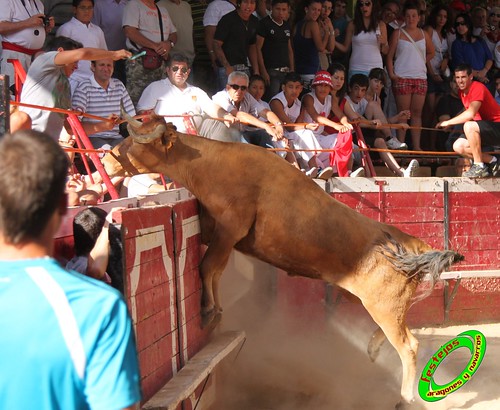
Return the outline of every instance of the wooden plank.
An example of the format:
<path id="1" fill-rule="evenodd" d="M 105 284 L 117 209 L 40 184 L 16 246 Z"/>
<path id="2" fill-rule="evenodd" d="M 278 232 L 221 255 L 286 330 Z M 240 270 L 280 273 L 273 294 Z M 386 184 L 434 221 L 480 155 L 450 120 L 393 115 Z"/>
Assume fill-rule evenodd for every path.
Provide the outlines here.
<path id="1" fill-rule="evenodd" d="M 471 270 L 469 271 L 457 271 L 445 272 L 441 273 L 440 278 L 443 279 L 448 279 L 471 278 L 481 278 L 500 277 L 500 270 Z"/>
<path id="2" fill-rule="evenodd" d="M 146 403 L 142 407 L 143 410 L 174 410 L 181 402 L 189 397 L 193 392 L 213 370 L 215 366 L 234 350 L 245 338 L 245 333 L 242 331 L 232 331 L 223 333 L 217 336 L 206 346 L 192 358 L 189 361 L 173 378 Z"/>

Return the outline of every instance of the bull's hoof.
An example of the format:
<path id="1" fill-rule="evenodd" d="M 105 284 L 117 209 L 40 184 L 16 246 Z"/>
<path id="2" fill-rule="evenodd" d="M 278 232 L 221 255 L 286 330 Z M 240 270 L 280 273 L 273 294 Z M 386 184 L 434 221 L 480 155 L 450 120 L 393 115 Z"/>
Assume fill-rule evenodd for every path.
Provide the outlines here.
<path id="1" fill-rule="evenodd" d="M 216 309 L 212 309 L 212 310 L 202 313 L 202 318 L 201 325 L 202 329 L 206 329 L 210 331 L 214 329 L 220 322 L 222 317 L 222 314 Z"/>

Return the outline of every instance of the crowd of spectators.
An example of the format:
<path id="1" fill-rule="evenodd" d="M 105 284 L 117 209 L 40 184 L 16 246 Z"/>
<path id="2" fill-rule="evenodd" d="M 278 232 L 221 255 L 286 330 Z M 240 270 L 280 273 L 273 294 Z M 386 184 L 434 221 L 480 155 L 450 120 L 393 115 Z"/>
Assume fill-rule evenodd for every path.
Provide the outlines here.
<path id="1" fill-rule="evenodd" d="M 451 133 L 422 130 L 457 115 L 455 108 L 461 101 L 454 86 L 453 71 L 457 66 L 470 65 L 474 79 L 484 84 L 495 98 L 500 78 L 496 74 L 500 67 L 500 8 L 494 0 L 475 5 L 471 9 L 459 0 L 446 4 L 427 5 L 425 1 L 375 0 L 356 0 L 351 14 L 345 0 L 271 0 L 214 0 L 208 3 L 192 0 L 73 0 L 74 17 L 57 28 L 53 17 L 46 16 L 41 0 L 21 2 L 10 0 L 0 11 L 0 32 L 3 49 L 0 59 L 3 73 L 14 76 L 7 58 L 18 58 L 29 75 L 21 96 L 21 102 L 51 107 L 70 108 L 107 119 L 101 122 L 83 117 L 82 123 L 95 148 L 110 148 L 122 140 L 123 129 L 116 125 L 121 104 L 129 115 L 151 113 L 186 116 L 171 119 L 179 130 L 225 141 L 239 141 L 274 148 L 330 149 L 336 147 L 338 132 L 352 132 L 349 121 L 361 121 L 370 145 L 382 149 L 449 150 L 460 135 L 460 123 Z M 61 114 L 21 108 L 29 117 L 34 129 L 47 132 L 64 144 L 72 143 L 71 131 Z M 309 175 L 329 175 L 332 163 L 320 151 L 292 155 L 277 152 Z M 383 152 L 380 159 L 397 176 L 414 176 L 415 160 L 405 170 L 390 152 Z M 284 124 L 293 120 L 306 123 L 301 132 Z M 349 174 L 358 162 L 360 157 L 354 155 L 349 161 Z M 291 72 L 299 75 L 300 93 L 296 96 L 292 88 L 299 88 Z M 143 57 L 130 58 L 142 51 Z M 354 86 L 346 87 L 355 76 Z M 355 135 L 352 147 L 356 150 Z"/>

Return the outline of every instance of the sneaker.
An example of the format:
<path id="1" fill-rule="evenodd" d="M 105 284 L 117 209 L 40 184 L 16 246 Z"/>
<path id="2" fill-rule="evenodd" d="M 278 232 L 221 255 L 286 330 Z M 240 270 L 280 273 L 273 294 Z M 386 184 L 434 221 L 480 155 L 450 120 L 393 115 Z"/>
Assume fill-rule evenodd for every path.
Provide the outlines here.
<path id="1" fill-rule="evenodd" d="M 313 167 L 306 171 L 304 171 L 306 175 L 307 176 L 311 178 L 316 178 L 317 174 L 318 176 L 318 171 L 319 171 L 317 167 Z"/>
<path id="2" fill-rule="evenodd" d="M 500 163 L 498 159 L 497 160 L 497 161 L 488 164 L 489 169 L 491 176 L 496 177 L 500 177 Z"/>
<path id="3" fill-rule="evenodd" d="M 403 169 L 403 177 L 415 177 L 418 169 L 419 168 L 419 164 L 417 160 L 413 159 L 414 160 L 411 160 L 408 166 L 404 171 Z"/>
<path id="4" fill-rule="evenodd" d="M 462 175 L 464 177 L 475 178 L 479 178 L 490 177 L 491 175 L 490 170 L 488 166 L 484 164 L 483 165 L 473 164 L 469 170 L 464 172 Z"/>
<path id="5" fill-rule="evenodd" d="M 386 140 L 386 144 L 389 149 L 396 150 L 404 150 L 408 149 L 408 147 L 406 143 L 403 143 L 399 141 L 396 137 L 391 137 L 390 139 Z"/>
<path id="6" fill-rule="evenodd" d="M 365 177 L 365 169 L 363 167 L 359 167 L 359 168 L 352 172 L 351 173 L 349 176 L 352 177 Z"/>
<path id="7" fill-rule="evenodd" d="M 334 172 L 332 167 L 327 167 L 321 170 L 320 170 L 316 178 L 326 180 L 330 179 L 333 175 Z"/>

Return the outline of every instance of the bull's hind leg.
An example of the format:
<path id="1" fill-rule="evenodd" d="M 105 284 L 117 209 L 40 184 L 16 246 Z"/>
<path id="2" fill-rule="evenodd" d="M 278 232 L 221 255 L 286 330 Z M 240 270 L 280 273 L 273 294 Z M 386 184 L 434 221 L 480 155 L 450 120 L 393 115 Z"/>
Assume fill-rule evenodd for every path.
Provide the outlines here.
<path id="1" fill-rule="evenodd" d="M 405 313 L 394 313 L 397 312 L 406 312 L 406 309 L 401 309 L 401 306 L 394 306 L 394 309 L 388 309 L 388 305 L 382 304 L 386 308 L 381 308 L 379 303 L 370 306 L 364 305 L 372 317 L 379 326 L 398 353 L 402 363 L 403 377 L 401 391 L 402 402 L 398 404 L 397 408 L 401 407 L 414 401 L 413 391 L 416 374 L 416 360 L 418 348 L 418 341 L 411 333 L 405 323 L 404 319 Z"/>

